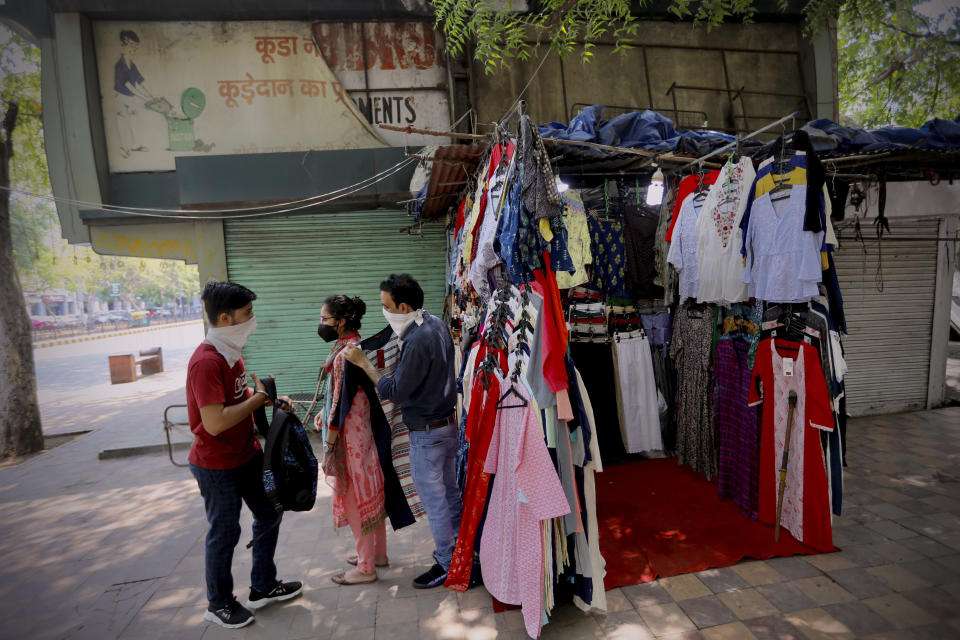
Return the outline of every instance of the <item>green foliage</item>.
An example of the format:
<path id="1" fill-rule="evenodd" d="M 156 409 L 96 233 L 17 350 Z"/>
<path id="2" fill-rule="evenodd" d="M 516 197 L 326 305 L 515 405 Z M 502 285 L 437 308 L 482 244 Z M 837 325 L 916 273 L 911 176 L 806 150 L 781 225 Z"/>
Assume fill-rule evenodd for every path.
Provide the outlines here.
<path id="1" fill-rule="evenodd" d="M 630 11 L 635 4 L 644 5 L 650 0 L 555 0 L 529 1 L 535 10 L 524 12 L 515 11 L 513 0 L 498 2 L 487 0 L 433 0 L 436 27 L 444 34 L 446 51 L 451 57 L 460 57 L 472 43 L 474 58 L 482 63 L 485 72 L 490 74 L 514 60 L 525 61 L 542 44 L 564 57 L 579 49 L 582 62 L 590 61 L 595 54 L 596 43 L 602 40 L 612 40 L 615 53 L 633 48 L 632 40 L 637 36 L 639 24 Z M 754 0 L 673 0 L 669 9 L 674 15 L 713 27 L 736 17 L 748 22 L 755 13 Z"/>
<path id="2" fill-rule="evenodd" d="M 108 301 L 110 283 L 119 282 L 127 295 L 140 295 L 143 300 L 157 304 L 174 300 L 181 292 L 191 298 L 199 294 L 199 280 L 196 268 L 176 261 L 100 256 L 89 247 L 81 246 L 71 247 L 61 237 L 58 217 L 53 202 L 13 193 L 11 197 L 11 232 L 15 263 L 24 289 L 30 291 L 63 289 Z M 11 162 L 11 188 L 44 195 L 52 195 L 46 161 L 41 114 L 40 85 L 40 49 L 0 24 L 0 100 L 4 105 L 12 101 L 20 105 L 19 117 L 14 134 L 14 156 Z"/>
<path id="3" fill-rule="evenodd" d="M 865 127 L 893 124 L 916 127 L 933 117 L 954 119 L 960 116 L 960 7 L 946 7 L 946 13 L 933 17 L 919 13 L 921 3 L 909 4 L 876 0 L 856 0 L 841 4 L 837 24 L 841 111 L 847 118 Z M 825 20 L 821 9 L 808 15 L 810 32 Z"/>
<path id="4" fill-rule="evenodd" d="M 877 0 L 811 0 L 804 10 L 806 15 L 805 36 L 812 38 L 836 26 L 839 54 L 839 96 L 842 113 L 862 126 L 880 126 L 893 123 L 915 127 L 935 116 L 952 119 L 960 115 L 960 8 L 951 5 L 939 19 L 922 14 L 923 1 Z M 436 27 L 445 35 L 447 53 L 455 58 L 464 54 L 472 43 L 474 57 L 489 75 L 516 59 L 525 62 L 542 43 L 564 58 L 577 50 L 583 63 L 594 58 L 599 41 L 612 42 L 614 53 L 628 50 L 636 40 L 639 24 L 630 11 L 632 6 L 643 6 L 649 0 L 530 0 L 531 11 L 516 12 L 511 1 L 505 3 L 480 0 L 433 0 Z M 671 0 L 667 10 L 676 17 L 710 28 L 732 20 L 751 21 L 756 11 L 755 0 Z M 780 11 L 787 9 L 787 0 L 777 0 Z"/>

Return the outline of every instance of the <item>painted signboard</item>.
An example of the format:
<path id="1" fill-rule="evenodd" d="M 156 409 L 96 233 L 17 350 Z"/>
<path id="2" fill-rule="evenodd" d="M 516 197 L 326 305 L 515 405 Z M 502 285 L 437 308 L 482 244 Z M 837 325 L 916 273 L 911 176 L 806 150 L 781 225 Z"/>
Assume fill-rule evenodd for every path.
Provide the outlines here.
<path id="1" fill-rule="evenodd" d="M 440 39 L 430 22 L 407 21 L 403 22 L 318 22 L 313 25 L 313 33 L 321 54 L 359 110 L 372 125 L 385 124 L 435 130 L 447 130 L 451 125 L 447 68 Z M 433 145 L 448 141 L 444 138 L 396 132 L 377 128 L 379 134 L 391 145 Z"/>
<path id="2" fill-rule="evenodd" d="M 175 170 L 175 156 L 187 154 L 230 154 L 382 147 L 383 141 L 315 47 L 309 22 L 130 22 L 102 21 L 93 23 L 110 171 L 131 172 Z"/>

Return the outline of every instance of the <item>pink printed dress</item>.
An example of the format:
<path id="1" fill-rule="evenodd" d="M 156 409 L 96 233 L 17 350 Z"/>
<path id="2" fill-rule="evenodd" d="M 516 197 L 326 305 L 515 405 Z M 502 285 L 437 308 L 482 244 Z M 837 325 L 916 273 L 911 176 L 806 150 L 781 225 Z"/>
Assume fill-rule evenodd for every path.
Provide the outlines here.
<path id="1" fill-rule="evenodd" d="M 480 560 L 485 586 L 494 597 L 505 604 L 521 604 L 527 634 L 535 638 L 540 635 L 544 586 L 544 552 L 541 521 L 569 514 L 570 508 L 546 446 L 543 432 L 528 400 L 527 407 L 499 409 L 484 469 L 485 473 L 496 473 L 481 540 Z M 522 383 L 514 386 L 524 398 L 528 399 L 528 392 Z M 508 389 L 512 381 L 505 379 L 500 384 L 501 391 Z M 521 404 L 517 398 L 511 397 L 504 403 L 508 405 Z"/>

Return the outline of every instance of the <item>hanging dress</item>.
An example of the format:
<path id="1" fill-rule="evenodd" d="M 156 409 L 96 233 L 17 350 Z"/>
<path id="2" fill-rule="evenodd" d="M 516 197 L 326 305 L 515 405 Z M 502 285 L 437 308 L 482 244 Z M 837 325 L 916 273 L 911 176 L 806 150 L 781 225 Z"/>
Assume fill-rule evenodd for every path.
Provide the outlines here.
<path id="1" fill-rule="evenodd" d="M 798 541 L 824 552 L 833 551 L 829 493 L 820 436 L 821 431 L 833 431 L 834 422 L 825 380 L 815 348 L 808 344 L 770 338 L 760 343 L 752 375 L 749 400 L 752 405 L 763 404 L 759 480 L 759 520 L 772 525 L 776 520 L 780 467 L 786 436 L 789 408 L 788 399 L 791 391 L 797 395 L 790 440 L 781 523 Z"/>

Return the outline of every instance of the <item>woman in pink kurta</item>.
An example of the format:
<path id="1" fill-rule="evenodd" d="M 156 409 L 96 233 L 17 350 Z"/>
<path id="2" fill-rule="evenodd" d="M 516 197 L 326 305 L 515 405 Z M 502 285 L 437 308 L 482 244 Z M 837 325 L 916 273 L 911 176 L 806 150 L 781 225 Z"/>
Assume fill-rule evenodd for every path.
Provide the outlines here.
<path id="1" fill-rule="evenodd" d="M 355 564 L 357 568 L 333 576 L 333 581 L 339 584 L 354 584 L 372 582 L 377 579 L 376 567 L 388 564 L 386 552 L 384 481 L 370 420 L 370 403 L 363 389 L 357 390 L 343 424 L 339 427 L 333 423 L 341 393 L 346 362 L 341 351 L 349 344 L 359 345 L 360 320 L 365 311 L 365 304 L 358 298 L 337 295 L 327 298 L 321 310 L 321 325 L 317 332 L 325 339 L 337 339 L 325 366 L 330 379 L 330 408 L 316 415 L 315 427 L 327 435 L 322 465 L 326 482 L 333 490 L 332 508 L 335 530 L 348 525 L 356 540 L 357 556 L 346 559 L 349 564 Z"/>
<path id="2" fill-rule="evenodd" d="M 484 471 L 495 475 L 480 547 L 480 560 L 485 587 L 496 599 L 504 603 L 521 605 L 527 633 L 535 639 L 540 634 L 542 615 L 544 553 L 541 521 L 565 515 L 571 511 L 546 446 L 543 432 L 530 404 L 527 390 L 523 384 L 502 378 L 499 386 L 502 394 L 513 385 L 528 406 L 498 409 Z M 522 404 L 516 397 L 511 396 L 503 403 L 508 406 Z"/>

